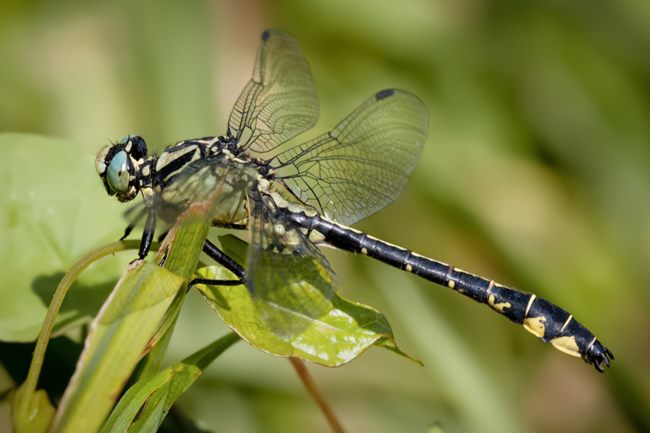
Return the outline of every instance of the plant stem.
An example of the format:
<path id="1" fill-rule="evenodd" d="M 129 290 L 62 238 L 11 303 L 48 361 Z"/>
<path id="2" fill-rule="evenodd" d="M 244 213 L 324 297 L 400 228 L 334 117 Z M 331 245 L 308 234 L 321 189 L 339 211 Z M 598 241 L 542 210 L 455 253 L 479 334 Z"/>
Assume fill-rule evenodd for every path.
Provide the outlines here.
<path id="1" fill-rule="evenodd" d="M 69 288 L 76 277 L 93 262 L 107 255 L 113 254 L 117 252 L 129 249 L 137 249 L 139 245 L 139 241 L 119 241 L 101 247 L 87 254 L 81 259 L 77 261 L 60 282 L 54 294 L 44 320 L 42 326 L 35 348 L 29 371 L 23 387 L 23 391 L 21 400 L 17 406 L 17 412 L 22 419 L 27 419 L 31 400 L 36 388 L 46 350 L 56 318 L 64 298 Z"/>
<path id="2" fill-rule="evenodd" d="M 321 409 L 330 426 L 335 433 L 344 433 L 343 428 L 331 408 L 325 400 L 322 394 L 316 385 L 312 377 L 309 373 L 304 363 L 301 359 L 290 357 L 289 359 L 296 370 L 303 383 L 312 397 L 317 403 Z"/>

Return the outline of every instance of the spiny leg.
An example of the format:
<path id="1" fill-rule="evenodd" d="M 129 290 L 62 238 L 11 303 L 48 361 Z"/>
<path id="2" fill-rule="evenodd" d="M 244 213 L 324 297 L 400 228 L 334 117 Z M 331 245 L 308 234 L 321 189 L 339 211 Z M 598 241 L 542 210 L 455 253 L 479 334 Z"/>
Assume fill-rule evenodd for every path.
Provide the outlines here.
<path id="1" fill-rule="evenodd" d="M 243 280 L 226 280 L 206 279 L 198 278 L 191 280 L 187 287 L 186 293 L 190 291 L 193 286 L 200 284 L 206 285 L 223 286 L 235 286 L 243 284 Z"/>
<path id="2" fill-rule="evenodd" d="M 245 270 L 242 266 L 229 256 L 222 251 L 215 245 L 210 241 L 207 238 L 203 247 L 203 252 L 216 262 L 222 265 L 236 276 L 243 282 L 245 275 Z"/>
<path id="3" fill-rule="evenodd" d="M 149 209 L 148 211 L 144 229 L 138 255 L 141 260 L 146 257 L 150 249 L 153 239 L 155 230 L 156 222 L 156 217 L 154 209 Z"/>
<path id="4" fill-rule="evenodd" d="M 165 238 L 169 232 L 169 230 L 166 231 L 158 236 L 157 240 L 158 242 L 162 242 Z"/>
<path id="5" fill-rule="evenodd" d="M 145 207 L 139 211 L 137 215 L 129 224 L 126 228 L 124 233 L 122 237 L 119 239 L 120 241 L 125 239 L 125 238 L 129 236 L 129 235 L 137 225 L 138 222 L 144 217 L 147 212 L 148 209 Z M 126 214 L 127 216 L 130 212 L 128 210 Z"/>
<path id="6" fill-rule="evenodd" d="M 236 230 L 247 230 L 248 226 L 245 224 L 240 224 L 222 223 L 217 221 L 213 221 L 211 225 L 213 227 Z"/>
<path id="7" fill-rule="evenodd" d="M 238 280 L 227 280 L 205 279 L 200 278 L 191 280 L 188 285 L 187 289 L 188 293 L 193 286 L 198 284 L 224 286 L 237 286 L 245 283 L 245 268 L 240 265 L 233 259 L 222 251 L 215 245 L 213 243 L 206 239 L 203 248 L 203 252 L 216 262 L 224 267 L 238 277 Z"/>

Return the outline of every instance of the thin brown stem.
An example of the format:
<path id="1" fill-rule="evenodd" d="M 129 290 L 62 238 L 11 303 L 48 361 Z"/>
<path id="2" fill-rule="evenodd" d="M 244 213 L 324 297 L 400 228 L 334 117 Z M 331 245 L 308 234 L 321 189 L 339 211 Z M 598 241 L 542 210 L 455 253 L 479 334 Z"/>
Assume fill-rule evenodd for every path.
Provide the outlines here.
<path id="1" fill-rule="evenodd" d="M 345 433 L 342 427 L 331 408 L 325 400 L 322 394 L 316 385 L 312 377 L 309 373 L 303 361 L 297 358 L 291 357 L 289 359 L 296 370 L 300 378 L 310 394 L 320 407 L 333 432 L 338 433 Z"/>

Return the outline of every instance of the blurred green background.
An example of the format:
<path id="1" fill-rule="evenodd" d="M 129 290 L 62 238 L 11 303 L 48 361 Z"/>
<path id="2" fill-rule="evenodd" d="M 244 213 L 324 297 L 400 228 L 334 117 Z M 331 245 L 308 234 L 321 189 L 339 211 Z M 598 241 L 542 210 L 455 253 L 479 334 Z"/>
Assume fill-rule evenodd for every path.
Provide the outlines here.
<path id="1" fill-rule="evenodd" d="M 340 293 L 346 298 L 374 305 L 388 317 L 401 348 L 424 362 L 424 368 L 376 347 L 339 369 L 307 366 L 348 432 L 423 432 L 439 421 L 446 432 L 650 432 L 650 3 L 646 0 L 532 0 L 524 2 L 500 0 L 383 0 L 185 1 L 71 1 L 0 2 L 0 131 L 41 134 L 74 143 L 75 152 L 52 151 L 46 165 L 66 179 L 73 170 L 83 180 L 52 186 L 59 176 L 44 177 L 38 164 L 21 166 L 9 157 L 3 158 L 2 263 L 2 297 L 24 295 L 9 312 L 0 309 L 0 329 L 38 303 L 32 326 L 14 339 L 34 337 L 49 299 L 35 294 L 38 282 L 24 281 L 36 262 L 48 264 L 46 275 L 53 280 L 86 252 L 121 236 L 123 206 L 106 196 L 93 168 L 93 157 L 101 147 L 128 134 L 139 134 L 156 149 L 183 139 L 223 134 L 230 109 L 250 75 L 260 33 L 269 26 L 284 30 L 298 40 L 311 66 L 321 104 L 320 123 L 298 140 L 311 138 L 330 128 L 373 93 L 391 87 L 407 89 L 423 99 L 431 115 L 428 145 L 405 193 L 390 207 L 358 224 L 358 228 L 393 243 L 543 297 L 566 308 L 616 354 L 613 368 L 602 375 L 580 360 L 561 353 L 491 311 L 452 292 L 370 260 L 330 250 L 326 253 L 340 277 Z M 241 343 L 221 356 L 179 402 L 184 412 L 210 431 L 247 432 L 330 431 L 287 360 L 271 357 Z M 178 361 L 226 332 L 226 328 L 197 293 L 187 299 L 166 363 Z M 131 258 L 128 254 L 101 263 L 80 289 L 108 291 Z M 23 194 L 45 197 L 35 226 L 21 231 L 10 224 Z M 73 239 L 53 222 L 58 216 L 63 222 L 75 218 Z M 0 431 L 9 431 L 7 401 L 0 404 Z M 0 371 L 0 392 L 9 386 L 8 376 Z M 22 193 L 16 180 L 27 177 L 31 183 Z M 12 155 L 5 139 L 0 155 Z"/>

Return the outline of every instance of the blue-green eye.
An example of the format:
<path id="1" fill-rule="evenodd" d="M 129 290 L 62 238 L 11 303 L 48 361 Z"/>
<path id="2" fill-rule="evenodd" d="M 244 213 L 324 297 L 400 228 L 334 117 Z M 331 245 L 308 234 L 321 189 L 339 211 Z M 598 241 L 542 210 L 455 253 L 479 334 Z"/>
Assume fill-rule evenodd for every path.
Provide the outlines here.
<path id="1" fill-rule="evenodd" d="M 119 151 L 113 158 L 108 167 L 106 178 L 109 186 L 116 194 L 123 194 L 127 192 L 129 187 L 128 154 L 123 151 Z"/>
<path id="2" fill-rule="evenodd" d="M 120 144 L 125 144 L 130 140 L 136 137 L 136 135 L 132 134 L 130 134 L 123 138 L 120 142 Z"/>

